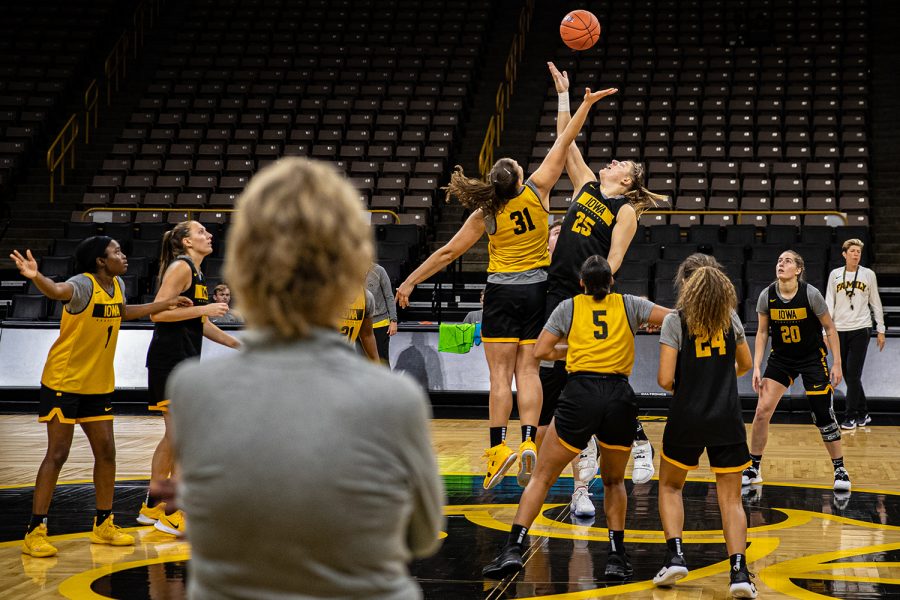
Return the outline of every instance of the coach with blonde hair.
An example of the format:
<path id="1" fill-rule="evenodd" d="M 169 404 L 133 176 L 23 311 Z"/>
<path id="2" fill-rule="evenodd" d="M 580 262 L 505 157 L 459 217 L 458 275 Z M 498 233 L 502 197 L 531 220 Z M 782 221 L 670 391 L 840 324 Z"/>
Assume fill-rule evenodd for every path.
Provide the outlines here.
<path id="1" fill-rule="evenodd" d="M 188 516 L 188 533 L 192 546 L 189 598 L 285 598 L 292 597 L 419 598 L 422 592 L 407 570 L 409 561 L 435 552 L 442 520 L 443 493 L 429 436 L 430 407 L 418 385 L 356 355 L 336 331 L 341 314 L 363 287 L 373 251 L 372 233 L 354 187 L 328 164 L 297 158 L 285 158 L 257 173 L 241 195 L 230 231 L 225 270 L 247 324 L 246 351 L 221 358 L 183 365 L 169 381 L 175 446 L 180 476 L 179 501 Z"/>
<path id="2" fill-rule="evenodd" d="M 872 421 L 866 403 L 866 398 L 862 383 L 862 374 L 871 334 L 873 314 L 877 330 L 877 346 L 881 352 L 885 344 L 885 321 L 875 273 L 860 264 L 864 243 L 858 239 L 847 239 L 842 246 L 842 254 L 846 263 L 844 267 L 838 267 L 831 272 L 826 283 L 826 303 L 839 337 L 845 381 L 847 386 L 845 417 L 840 427 L 849 431 L 868 424 Z"/>

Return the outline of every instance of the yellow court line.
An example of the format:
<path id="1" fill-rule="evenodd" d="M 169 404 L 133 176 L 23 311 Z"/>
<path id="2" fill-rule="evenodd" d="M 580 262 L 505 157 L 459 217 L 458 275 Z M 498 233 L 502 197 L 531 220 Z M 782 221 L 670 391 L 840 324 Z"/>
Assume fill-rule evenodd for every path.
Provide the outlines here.
<path id="1" fill-rule="evenodd" d="M 63 534 L 48 536 L 47 539 L 54 542 L 61 541 L 66 541 L 84 538 L 88 538 L 93 531 L 89 530 L 87 531 L 67 534 Z M 0 549 L 12 547 L 19 547 L 22 543 L 21 539 L 4 542 L 0 542 Z M 140 526 L 120 528 L 120 531 L 125 532 L 134 532 L 151 527 L 152 525 L 148 526 Z"/>
<path id="2" fill-rule="evenodd" d="M 597 588 L 597 589 L 551 595 L 543 595 L 522 600 L 576 600 L 596 598 L 654 589 L 655 587 L 651 580 L 628 584 Z M 747 561 L 748 565 L 769 555 L 779 546 L 779 540 L 774 538 L 762 538 L 747 548 Z M 728 559 L 699 569 L 691 570 L 687 576 L 680 581 L 686 583 L 727 572 L 731 566 Z"/>
<path id="3" fill-rule="evenodd" d="M 173 562 L 182 562 L 190 559 L 190 554 L 180 554 L 136 561 L 127 562 L 108 565 L 87 571 L 69 577 L 60 584 L 58 590 L 63 596 L 72 600 L 111 600 L 108 596 L 99 595 L 91 589 L 91 584 L 101 577 L 117 572 L 149 565 Z"/>
<path id="4" fill-rule="evenodd" d="M 794 584 L 791 580 L 801 578 L 816 579 L 824 579 L 825 577 L 816 573 L 818 569 L 827 568 L 826 564 L 839 559 L 900 549 L 900 542 L 845 549 L 816 555 L 809 555 L 776 563 L 763 568 L 759 573 L 759 577 L 766 585 L 774 590 L 790 596 L 804 600 L 818 600 L 830 597 L 808 591 Z M 836 563 L 842 566 L 852 566 L 854 563 Z M 881 581 L 876 578 L 867 581 Z"/>

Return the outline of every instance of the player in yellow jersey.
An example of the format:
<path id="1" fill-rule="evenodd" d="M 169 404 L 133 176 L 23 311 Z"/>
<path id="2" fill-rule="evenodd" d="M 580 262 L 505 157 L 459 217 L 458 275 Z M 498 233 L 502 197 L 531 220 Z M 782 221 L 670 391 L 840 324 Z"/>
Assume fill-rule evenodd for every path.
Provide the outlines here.
<path id="1" fill-rule="evenodd" d="M 634 573 L 624 547 L 624 527 L 627 504 L 624 476 L 634 438 L 637 409 L 633 391 L 628 381 L 634 362 L 634 333 L 644 322 L 658 327 L 670 310 L 641 298 L 609 292 L 613 279 L 610 267 L 605 258 L 597 255 L 586 259 L 581 271 L 581 281 L 586 293 L 562 301 L 546 323 L 534 349 L 535 355 L 544 360 L 566 359 L 569 376 L 544 440 L 534 473 L 521 498 L 508 541 L 498 557 L 483 569 L 484 576 L 500 579 L 523 568 L 522 551 L 525 535 L 539 512 L 549 490 L 567 464 L 586 447 L 591 436 L 596 436 L 601 456 L 601 473 L 604 485 L 604 505 L 609 533 L 610 550 L 605 571 L 606 578 L 625 579 Z M 564 339 L 568 339 L 566 348 L 556 348 Z"/>
<path id="2" fill-rule="evenodd" d="M 47 540 L 47 515 L 60 470 L 66 461 L 73 437 L 75 423 L 79 424 L 90 442 L 95 461 L 94 478 L 97 511 L 91 538 L 93 544 L 130 545 L 134 543 L 133 537 L 124 533 L 113 523 L 112 506 L 116 466 L 111 401 L 115 386 L 113 363 L 119 327 L 123 319 L 130 320 L 179 306 L 190 306 L 190 300 L 173 296 L 146 305 L 127 305 L 121 276 L 127 271 L 127 261 L 118 242 L 106 236 L 93 236 L 82 241 L 75 250 L 76 275 L 64 282 L 56 282 L 41 274 L 30 250 L 24 255 L 15 250 L 10 256 L 23 276 L 32 281 L 47 298 L 64 303 L 59 336 L 51 348 L 42 374 L 38 420 L 47 424 L 48 448 L 37 475 L 34 491 L 32 516 L 26 532 L 22 552 L 34 557 L 54 556 L 58 550 Z"/>
<path id="3" fill-rule="evenodd" d="M 618 90 L 610 88 L 596 92 L 586 91 L 583 102 L 538 169 L 526 180 L 522 167 L 514 159 L 502 158 L 493 165 L 487 182 L 465 177 L 460 167 L 456 169 L 446 190 L 472 212 L 458 233 L 411 274 L 398 288 L 396 297 L 400 307 L 407 307 L 414 286 L 442 269 L 469 249 L 487 232 L 489 240 L 489 266 L 481 333 L 490 374 L 490 448 L 486 451 L 487 471 L 484 481 L 485 489 L 494 487 L 519 457 L 520 463 L 518 482 L 525 486 L 536 462 L 537 450 L 534 440 L 542 401 L 537 359 L 532 349 L 542 325 L 547 284 L 546 267 L 551 263 L 547 249 L 549 196 L 564 167 L 566 150 L 581 129 L 592 104 Z M 519 413 L 522 426 L 522 443 L 517 454 L 505 444 L 506 428 L 512 409 L 512 378 L 516 380 Z"/>
<path id="4" fill-rule="evenodd" d="M 374 362 L 379 362 L 379 356 L 373 326 L 371 312 L 375 302 L 372 293 L 364 289 L 356 298 L 343 315 L 339 324 L 339 331 L 351 345 L 355 345 L 358 340 L 367 357 Z"/>

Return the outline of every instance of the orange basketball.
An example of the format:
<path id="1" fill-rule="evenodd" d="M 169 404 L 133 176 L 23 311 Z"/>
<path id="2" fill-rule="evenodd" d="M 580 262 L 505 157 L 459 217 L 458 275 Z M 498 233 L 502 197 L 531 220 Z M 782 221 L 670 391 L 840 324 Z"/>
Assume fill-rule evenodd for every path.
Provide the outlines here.
<path id="1" fill-rule="evenodd" d="M 574 10 L 564 17 L 560 25 L 560 34 L 563 41 L 569 48 L 579 51 L 587 50 L 596 44 L 600 37 L 601 27 L 597 17 L 589 11 L 583 10 Z"/>

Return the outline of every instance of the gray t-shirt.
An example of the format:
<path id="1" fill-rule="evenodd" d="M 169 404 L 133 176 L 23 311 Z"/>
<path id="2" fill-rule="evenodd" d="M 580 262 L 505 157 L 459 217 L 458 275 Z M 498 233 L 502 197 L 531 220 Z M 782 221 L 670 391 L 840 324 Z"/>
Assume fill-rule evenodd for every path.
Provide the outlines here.
<path id="1" fill-rule="evenodd" d="M 269 600 L 318 597 L 393 600 L 420 598 L 423 592 L 406 567 L 412 559 L 431 555 L 439 545 L 444 497 L 429 430 L 431 407 L 423 390 L 412 380 L 357 356 L 338 333 L 316 328 L 308 339 L 283 344 L 251 330 L 245 338 L 245 351 L 207 360 L 186 360 L 178 366 L 168 381 L 174 450 L 179 466 L 179 503 L 190 516 L 191 566 L 187 595 L 192 599 L 249 598 Z M 235 507 L 252 507 L 253 518 L 236 518 Z M 335 473 L 366 473 L 366 477 L 336 477 Z"/>
<path id="2" fill-rule="evenodd" d="M 680 350 L 682 342 L 682 326 L 680 316 L 676 311 L 666 316 L 661 327 L 659 343 Z M 735 333 L 735 340 L 737 345 L 743 344 L 746 340 L 744 328 L 736 312 L 732 309 L 731 316 L 731 326 Z"/>
<path id="3" fill-rule="evenodd" d="M 483 308 L 478 310 L 470 311 L 464 318 L 463 323 L 473 323 L 471 324 L 482 322 L 483 312 Z"/>
<path id="4" fill-rule="evenodd" d="M 79 274 L 73 276 L 66 281 L 73 286 L 73 294 L 71 300 L 65 305 L 65 309 L 71 314 L 77 314 L 83 311 L 88 305 L 94 292 L 94 286 L 91 278 L 84 274 Z M 125 285 L 122 277 L 116 277 L 123 295 L 123 303 L 125 300 Z M 105 290 L 110 296 L 114 293 L 114 290 Z"/>
<path id="5" fill-rule="evenodd" d="M 561 337 L 567 337 L 572 325 L 574 310 L 574 300 L 570 298 L 561 302 L 553 312 L 544 327 L 548 332 Z M 655 304 L 648 300 L 627 294 L 622 294 L 626 315 L 632 332 L 637 331 L 641 324 L 645 323 L 649 317 Z"/>
<path id="6" fill-rule="evenodd" d="M 397 316 L 394 295 L 389 277 L 384 268 L 376 263 L 368 272 L 366 278 L 366 288 L 372 295 L 374 299 L 372 313 L 372 318 L 375 323 L 386 319 L 393 321 L 397 321 Z"/>
<path id="7" fill-rule="evenodd" d="M 827 303 L 822 295 L 816 288 L 811 285 L 807 285 L 807 293 L 809 304 L 816 316 L 821 316 L 828 311 Z M 766 315 L 769 314 L 768 299 L 768 287 L 760 293 L 757 304 L 757 313 Z M 787 302 L 778 291 L 778 286 L 776 285 L 775 289 L 777 297 L 783 302 Z"/>

